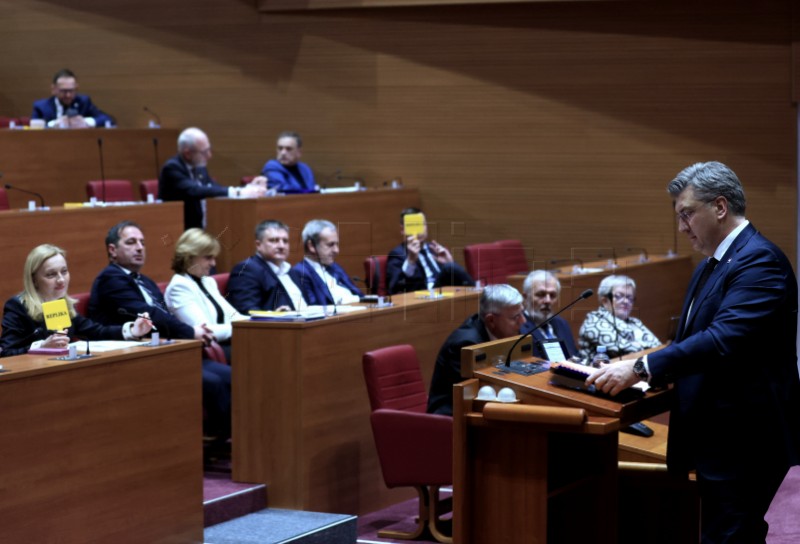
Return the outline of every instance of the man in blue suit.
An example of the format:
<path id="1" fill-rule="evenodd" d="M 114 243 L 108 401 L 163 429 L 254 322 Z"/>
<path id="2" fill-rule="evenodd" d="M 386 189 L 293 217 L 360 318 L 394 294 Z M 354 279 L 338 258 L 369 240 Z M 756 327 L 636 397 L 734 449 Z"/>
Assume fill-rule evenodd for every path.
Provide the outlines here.
<path id="1" fill-rule="evenodd" d="M 525 322 L 521 328 L 520 334 L 526 334 L 550 318 L 556 313 L 561 287 L 559 280 L 551 272 L 543 270 L 535 270 L 528 274 L 523 284 L 523 291 L 525 299 Z M 574 338 L 569 324 L 564 318 L 557 316 L 550 321 L 546 326 L 536 329 L 532 334 L 534 341 L 534 355 L 544 359 L 548 359 L 538 343 L 548 339 L 558 339 L 563 341 L 566 349 L 565 358 L 569 358 L 577 353 Z"/>
<path id="2" fill-rule="evenodd" d="M 303 310 L 307 305 L 299 287 L 299 279 L 287 260 L 289 253 L 289 229 L 287 225 L 277 220 L 265 220 L 256 227 L 255 234 L 256 254 L 235 265 L 230 274 L 228 285 L 228 300 L 239 312 L 246 314 L 251 310 Z"/>
<path id="3" fill-rule="evenodd" d="M 191 127 L 181 132 L 177 142 L 178 154 L 165 162 L 159 176 L 159 199 L 166 201 L 184 201 L 184 228 L 205 228 L 206 218 L 205 214 L 206 198 L 220 197 L 239 198 L 253 198 L 265 196 L 267 190 L 256 180 L 244 187 L 227 187 L 219 184 L 209 174 L 207 164 L 212 156 L 211 144 L 207 135 L 199 128 Z"/>
<path id="4" fill-rule="evenodd" d="M 269 160 L 262 169 L 261 174 L 267 178 L 268 188 L 283 193 L 306 193 L 316 191 L 316 185 L 312 169 L 306 164 L 299 161 L 302 155 L 302 139 L 299 133 L 289 131 L 280 133 L 277 142 L 276 159 Z"/>
<path id="5" fill-rule="evenodd" d="M 363 292 L 357 288 L 342 267 L 334 262 L 339 253 L 339 239 L 337 230 L 335 225 L 329 221 L 320 219 L 315 219 L 308 222 L 303 229 L 302 236 L 304 247 L 304 260 L 297 264 L 293 269 L 305 299 L 310 305 L 330 305 L 347 304 L 357 302 L 364 296 Z"/>
<path id="6" fill-rule="evenodd" d="M 114 119 L 94 105 L 89 96 L 77 94 L 78 85 L 75 74 L 67 69 L 62 69 L 54 75 L 51 87 L 52 97 L 35 101 L 31 118 L 44 120 L 48 127 L 71 128 L 81 128 L 102 127 L 108 124 L 114 125 Z"/>
<path id="7" fill-rule="evenodd" d="M 795 275 L 785 253 L 759 233 L 745 217 L 745 195 L 738 177 L 726 166 L 718 162 L 698 163 L 681 171 L 668 187 L 679 221 L 679 230 L 686 233 L 694 249 L 706 257 L 695 272 L 688 289 L 675 342 L 665 348 L 635 360 L 625 360 L 599 369 L 586 381 L 613 395 L 643 378 L 653 385 L 674 384 L 674 403 L 671 409 L 667 461 L 670 470 L 682 474 L 695 469 L 702 504 L 701 521 L 702 543 L 763 543 L 769 527 L 763 518 L 789 467 L 800 463 L 800 395 L 796 351 L 798 295 Z"/>

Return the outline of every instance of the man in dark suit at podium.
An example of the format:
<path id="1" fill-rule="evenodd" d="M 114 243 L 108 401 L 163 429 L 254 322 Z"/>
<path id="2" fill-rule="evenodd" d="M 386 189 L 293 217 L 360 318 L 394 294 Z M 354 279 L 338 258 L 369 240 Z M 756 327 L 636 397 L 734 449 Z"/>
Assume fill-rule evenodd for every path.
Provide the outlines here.
<path id="1" fill-rule="evenodd" d="M 453 385 L 462 381 L 460 370 L 461 364 L 461 348 L 498 339 L 506 338 L 520 334 L 520 328 L 524 322 L 523 307 L 523 296 L 514 288 L 505 284 L 498 284 L 485 287 L 480 297 L 479 312 L 468 318 L 447 338 L 439 352 L 436 360 L 429 393 L 427 412 L 453 416 Z"/>
<path id="2" fill-rule="evenodd" d="M 313 192 L 317 189 L 313 172 L 308 165 L 300 161 L 302 154 L 302 137 L 296 132 L 286 131 L 279 135 L 276 144 L 276 158 L 268 160 L 262 169 L 261 173 L 267 180 L 268 188 L 283 193 L 304 193 Z"/>
<path id="3" fill-rule="evenodd" d="M 78 85 L 75 74 L 71 70 L 62 69 L 54 75 L 51 87 L 51 97 L 34 102 L 31 119 L 43 119 L 49 128 L 83 128 L 102 127 L 108 124 L 114 124 L 113 118 L 96 107 L 88 95 L 77 94 Z"/>
<path id="4" fill-rule="evenodd" d="M 475 285 L 474 279 L 453 258 L 449 250 L 434 240 L 428 241 L 427 223 L 424 214 L 418 208 L 407 208 L 400 213 L 401 231 L 404 241 L 389 252 L 387 260 L 386 271 L 389 290 L 391 294 L 431 289 L 442 286 L 450 286 Z M 418 229 L 421 232 L 412 234 L 407 231 L 406 219 L 409 215 L 419 218 Z"/>
<path id="5" fill-rule="evenodd" d="M 686 233 L 694 249 L 706 257 L 697 268 L 688 289 L 675 342 L 665 348 L 638 359 L 611 364 L 595 372 L 587 381 L 613 394 L 643 379 L 656 386 L 674 382 L 674 403 L 671 409 L 667 461 L 670 470 L 681 475 L 695 469 L 702 503 L 701 524 L 703 543 L 747 543 L 764 542 L 769 527 L 763 518 L 790 466 L 800 464 L 800 395 L 796 351 L 798 296 L 796 277 L 785 254 L 756 230 L 745 218 L 745 194 L 736 174 L 719 162 L 696 163 L 680 172 L 668 187 L 679 222 L 679 230 Z"/>
<path id="6" fill-rule="evenodd" d="M 347 304 L 358 302 L 364 295 L 362 291 L 357 288 L 343 268 L 334 261 L 339 253 L 339 238 L 336 226 L 330 221 L 319 219 L 315 219 L 308 222 L 303 229 L 302 236 L 305 256 L 301 262 L 294 266 L 292 270 L 305 300 L 311 305 L 330 305 Z"/>
<path id="7" fill-rule="evenodd" d="M 192 127 L 184 130 L 178 137 L 178 154 L 165 162 L 159 176 L 159 199 L 166 201 L 184 201 L 184 228 L 205 228 L 206 219 L 205 214 L 206 198 L 220 197 L 239 198 L 252 198 L 265 196 L 266 190 L 263 184 L 263 177 L 260 182 L 255 180 L 245 187 L 227 187 L 219 184 L 209 174 L 207 164 L 212 155 L 211 145 L 207 135 L 200 129 Z"/>
<path id="8" fill-rule="evenodd" d="M 256 254 L 235 265 L 230 274 L 228 285 L 228 301 L 240 312 L 246 315 L 251 310 L 302 310 L 307 306 L 299 287 L 299 279 L 286 259 L 289 255 L 289 229 L 287 225 L 277 220 L 265 220 L 256 227 Z"/>
<path id="9" fill-rule="evenodd" d="M 558 307 L 558 299 L 560 295 L 561 285 L 557 277 L 549 271 L 541 270 L 535 270 L 528 274 L 523 284 L 523 291 L 525 299 L 525 316 L 526 320 L 519 333 L 525 334 L 533 330 L 534 348 L 533 354 L 538 357 L 547 359 L 546 355 L 537 343 L 549 339 L 558 339 L 563 341 L 566 349 L 565 355 L 567 359 L 578 352 L 569 323 L 563 318 L 559 316 L 552 319 L 544 328 L 533 329 L 555 314 Z"/>

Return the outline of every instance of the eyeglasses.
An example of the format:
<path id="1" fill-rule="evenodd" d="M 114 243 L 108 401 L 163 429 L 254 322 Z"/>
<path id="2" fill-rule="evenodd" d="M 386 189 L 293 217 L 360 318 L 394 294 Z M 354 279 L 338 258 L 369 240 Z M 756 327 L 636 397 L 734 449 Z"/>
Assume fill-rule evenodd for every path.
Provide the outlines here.
<path id="1" fill-rule="evenodd" d="M 628 300 L 626 301 L 632 302 L 636 299 L 634 294 L 620 293 L 612 293 L 613 299 L 617 301 Z"/>
<path id="2" fill-rule="evenodd" d="M 686 209 L 676 214 L 679 220 L 684 222 L 688 224 L 696 212 L 696 209 Z"/>

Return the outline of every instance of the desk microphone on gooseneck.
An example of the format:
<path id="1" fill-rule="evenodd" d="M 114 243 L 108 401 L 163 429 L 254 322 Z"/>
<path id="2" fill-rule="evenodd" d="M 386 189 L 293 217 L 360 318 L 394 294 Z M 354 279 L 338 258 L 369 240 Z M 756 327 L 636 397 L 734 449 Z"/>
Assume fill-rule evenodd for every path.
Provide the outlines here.
<path id="1" fill-rule="evenodd" d="M 581 301 L 593 295 L 594 291 L 591 289 L 586 289 L 579 297 L 539 324 L 534 326 L 531 330 L 518 338 L 511 347 L 506 358 L 505 366 L 510 368 L 511 356 L 514 348 L 525 338 L 532 335 L 535 331 L 543 327 L 551 322 L 556 317 L 569 308 Z"/>
<path id="2" fill-rule="evenodd" d="M 44 200 L 43 196 L 39 193 L 20 188 L 7 183 L 3 186 L 8 190 L 12 190 L 17 191 L 34 196 L 36 196 L 39 200 L 41 209 L 45 207 Z M 0 177 L 2 177 L 2 173 L 0 173 Z"/>

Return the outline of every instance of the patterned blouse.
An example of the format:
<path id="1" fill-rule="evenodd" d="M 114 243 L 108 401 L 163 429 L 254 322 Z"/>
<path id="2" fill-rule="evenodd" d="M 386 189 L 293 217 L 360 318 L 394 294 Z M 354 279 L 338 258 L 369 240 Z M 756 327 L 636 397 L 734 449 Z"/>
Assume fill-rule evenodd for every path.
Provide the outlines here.
<path id="1" fill-rule="evenodd" d="M 606 345 L 608 355 L 612 358 L 658 346 L 662 343 L 638 318 L 630 317 L 626 320 L 615 318 L 605 307 L 601 307 L 597 310 L 588 313 L 585 320 L 580 329 L 578 342 L 579 356 L 591 361 L 599 345 Z"/>

